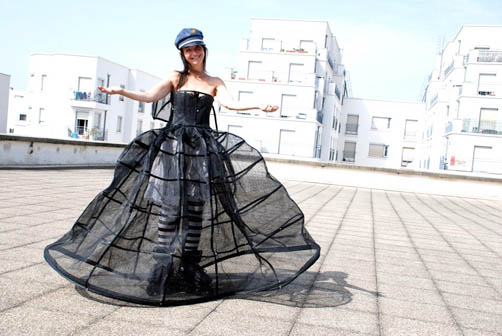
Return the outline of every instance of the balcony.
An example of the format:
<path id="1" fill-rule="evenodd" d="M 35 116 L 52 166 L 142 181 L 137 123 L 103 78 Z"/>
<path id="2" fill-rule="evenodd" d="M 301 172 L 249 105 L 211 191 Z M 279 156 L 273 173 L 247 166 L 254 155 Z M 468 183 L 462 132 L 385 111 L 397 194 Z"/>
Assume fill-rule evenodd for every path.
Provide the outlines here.
<path id="1" fill-rule="evenodd" d="M 446 77 L 454 68 L 454 61 L 452 61 L 450 65 L 444 70 L 443 77 Z"/>
<path id="2" fill-rule="evenodd" d="M 477 50 L 473 50 L 467 55 L 466 59 L 466 63 L 502 63 L 502 51 L 498 50 L 499 51 Z"/>
<path id="3" fill-rule="evenodd" d="M 478 95 L 483 96 L 495 96 L 495 92 L 493 91 L 478 91 Z"/>
<path id="4" fill-rule="evenodd" d="M 241 40 L 240 51 L 259 52 L 282 53 L 305 55 L 317 55 L 317 50 L 316 46 L 312 44 L 298 48 L 300 41 L 294 42 L 285 41 L 276 39 L 267 39 L 267 41 L 256 39 L 252 39 L 246 38 Z"/>
<path id="5" fill-rule="evenodd" d="M 479 53 L 477 58 L 477 62 L 498 62 L 502 63 L 502 51 L 484 51 Z"/>
<path id="6" fill-rule="evenodd" d="M 77 91 L 73 91 L 73 95 L 72 99 L 78 101 L 84 101 L 95 102 L 103 104 L 108 104 L 107 99 L 107 95 L 98 90 L 95 90 L 94 93 L 89 92 Z"/>
<path id="7" fill-rule="evenodd" d="M 95 128 L 89 128 L 82 126 L 78 126 L 75 128 L 75 132 L 71 133 L 70 135 L 72 138 L 79 139 L 102 141 L 106 140 L 107 131 L 104 129 L 93 127 Z"/>
<path id="8" fill-rule="evenodd" d="M 502 121 L 488 120 L 464 119 L 463 118 L 461 132 L 468 133 L 487 134 L 498 135 L 502 135 Z"/>
<path id="9" fill-rule="evenodd" d="M 434 105 L 437 101 L 438 99 L 438 94 L 434 95 L 436 96 L 433 96 L 431 100 L 430 99 L 429 107 Z"/>
<path id="10" fill-rule="evenodd" d="M 232 71 L 230 79 L 234 80 L 243 81 L 253 82 L 272 83 L 283 84 L 296 85 L 315 86 L 316 82 L 316 77 L 314 73 L 293 73 L 273 71 L 262 71 L 249 76 L 249 74 L 236 71 Z"/>

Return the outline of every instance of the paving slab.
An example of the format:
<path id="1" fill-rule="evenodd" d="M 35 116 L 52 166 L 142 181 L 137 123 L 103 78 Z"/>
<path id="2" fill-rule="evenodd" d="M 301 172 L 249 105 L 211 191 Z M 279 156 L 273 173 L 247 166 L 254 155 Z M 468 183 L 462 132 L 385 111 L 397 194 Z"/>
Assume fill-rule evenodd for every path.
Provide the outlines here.
<path id="1" fill-rule="evenodd" d="M 305 212 L 307 228 L 322 247 L 320 260 L 290 285 L 278 291 L 238 296 L 200 304 L 175 307 L 155 308 L 110 301 L 80 290 L 54 272 L 43 260 L 43 248 L 68 230 L 89 201 L 112 181 L 113 170 L 100 169 L 64 170 L 0 170 L 0 279 L 0 333 L 18 335 L 260 335 L 465 335 L 502 335 L 502 193 L 502 185 L 480 183 L 476 190 L 474 181 L 456 181 L 450 189 L 446 181 L 422 177 L 418 179 L 392 177 L 387 184 L 385 174 L 370 172 L 359 180 L 352 171 L 344 182 L 321 168 L 295 168 L 284 172 L 284 164 L 273 164 L 271 171 L 286 185 L 291 196 Z M 421 182 L 420 188 L 414 191 L 409 181 Z"/>

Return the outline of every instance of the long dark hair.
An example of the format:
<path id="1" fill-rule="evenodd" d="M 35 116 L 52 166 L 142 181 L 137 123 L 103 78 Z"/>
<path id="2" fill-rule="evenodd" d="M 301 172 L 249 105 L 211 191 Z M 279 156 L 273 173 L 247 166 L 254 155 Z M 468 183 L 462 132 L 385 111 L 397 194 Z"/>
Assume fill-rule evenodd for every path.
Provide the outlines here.
<path id="1" fill-rule="evenodd" d="M 176 87 L 176 90 L 178 90 L 186 83 L 190 68 L 190 64 L 188 62 L 185 57 L 182 48 L 180 51 L 180 55 L 184 68 L 181 72 L 179 70 L 180 76 L 178 83 Z M 203 50 L 204 50 L 203 69 L 204 73 L 206 73 L 206 62 L 208 54 L 208 50 L 206 46 L 202 46 Z"/>

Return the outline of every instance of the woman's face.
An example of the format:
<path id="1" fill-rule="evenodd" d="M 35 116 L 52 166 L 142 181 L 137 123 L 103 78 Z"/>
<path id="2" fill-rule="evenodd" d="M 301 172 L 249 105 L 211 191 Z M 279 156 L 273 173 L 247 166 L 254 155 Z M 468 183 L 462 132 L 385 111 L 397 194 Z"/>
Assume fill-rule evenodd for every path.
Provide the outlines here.
<path id="1" fill-rule="evenodd" d="M 203 61 L 205 56 L 203 47 L 199 45 L 194 45 L 196 46 L 191 46 L 183 48 L 182 47 L 183 54 L 188 63 L 192 66 L 203 64 Z"/>

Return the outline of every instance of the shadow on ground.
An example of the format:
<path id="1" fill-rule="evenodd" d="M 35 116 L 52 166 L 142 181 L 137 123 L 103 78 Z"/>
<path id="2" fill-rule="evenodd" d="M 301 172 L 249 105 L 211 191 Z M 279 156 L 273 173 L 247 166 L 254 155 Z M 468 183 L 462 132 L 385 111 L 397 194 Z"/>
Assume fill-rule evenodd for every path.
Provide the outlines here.
<path id="1" fill-rule="evenodd" d="M 293 307 L 312 308 L 317 308 L 334 307 L 344 305 L 352 301 L 352 296 L 365 293 L 375 296 L 384 296 L 380 293 L 353 285 L 347 282 L 348 274 L 343 272 L 324 272 L 318 273 L 310 272 L 306 272 L 289 285 L 277 290 L 272 291 L 258 292 L 250 294 L 243 294 L 227 297 L 227 301 L 236 299 L 256 301 L 260 302 L 276 304 Z M 88 299 L 105 304 L 118 306 L 137 307 L 149 307 L 147 306 L 121 301 L 106 297 L 91 292 L 76 285 L 76 291 L 81 295 Z"/>

